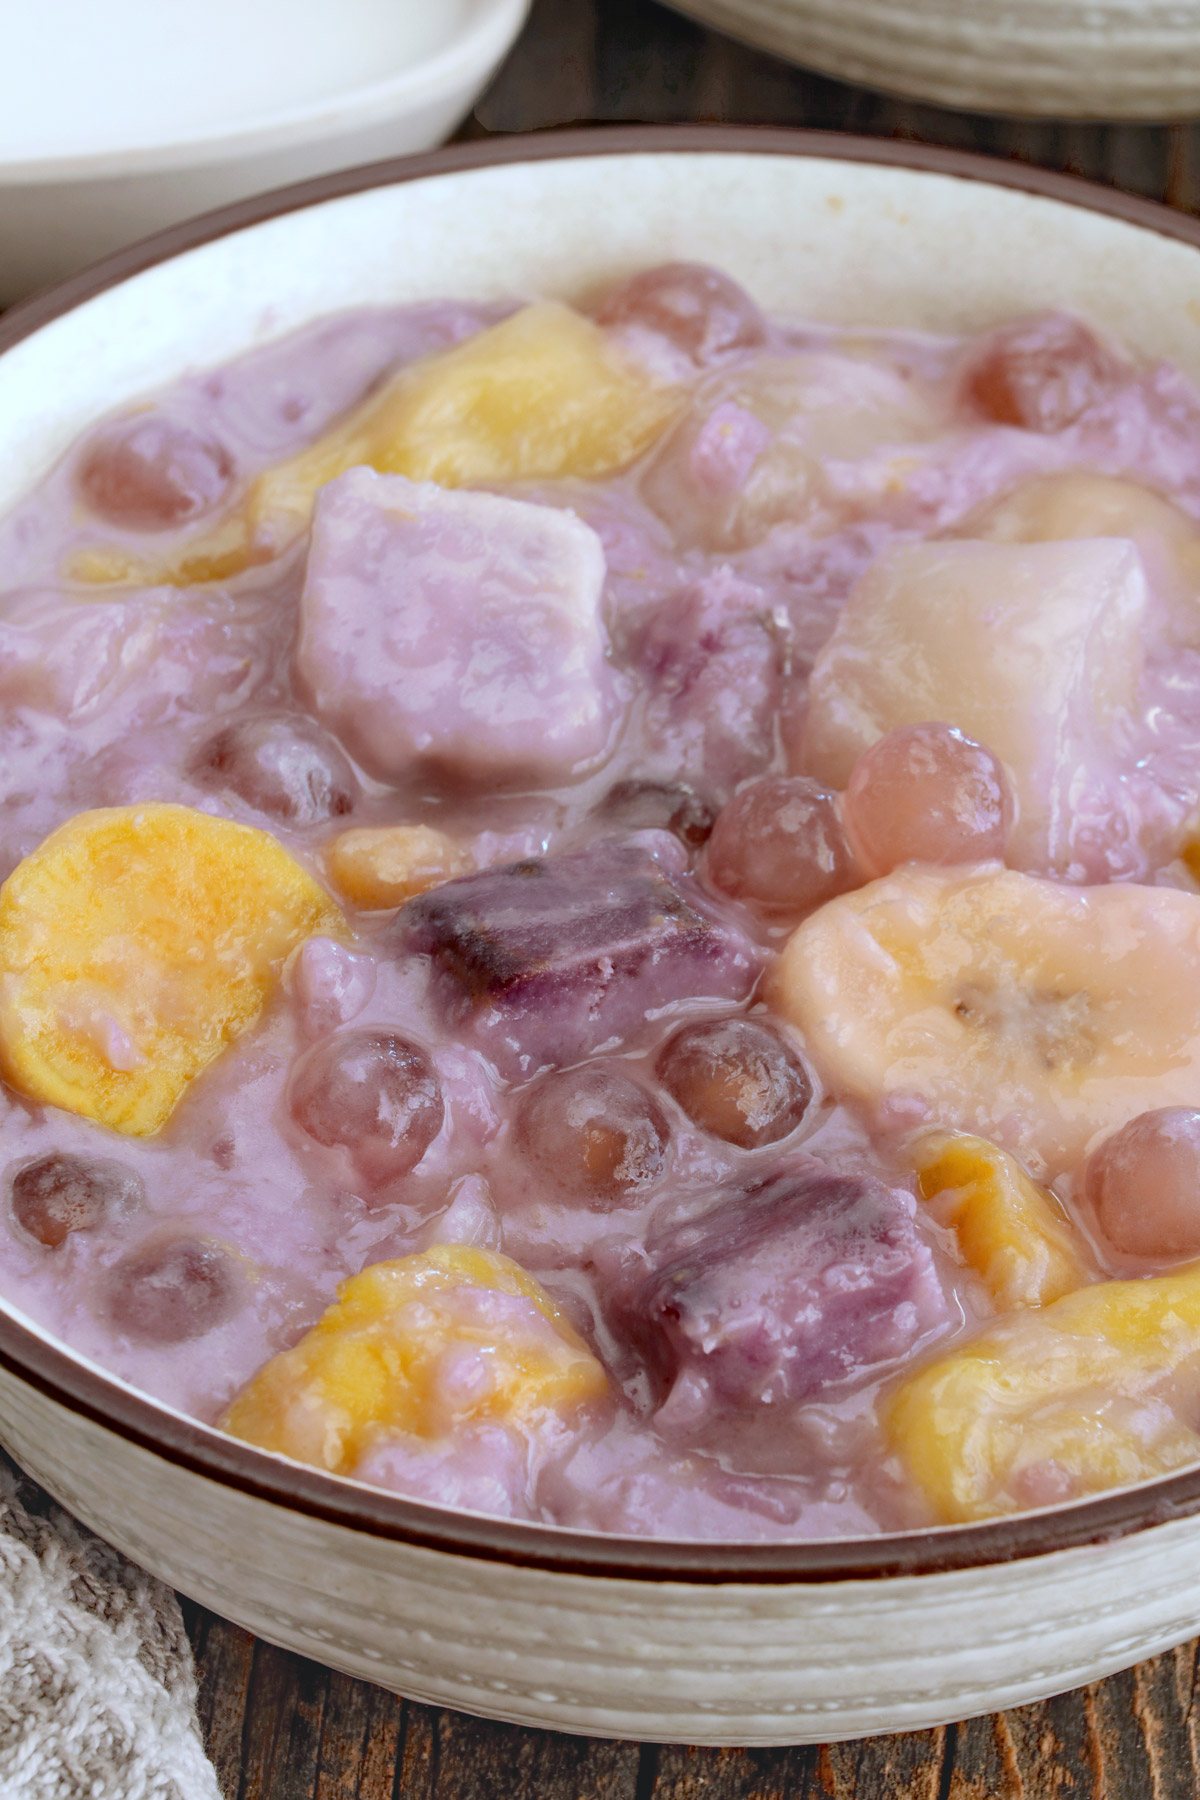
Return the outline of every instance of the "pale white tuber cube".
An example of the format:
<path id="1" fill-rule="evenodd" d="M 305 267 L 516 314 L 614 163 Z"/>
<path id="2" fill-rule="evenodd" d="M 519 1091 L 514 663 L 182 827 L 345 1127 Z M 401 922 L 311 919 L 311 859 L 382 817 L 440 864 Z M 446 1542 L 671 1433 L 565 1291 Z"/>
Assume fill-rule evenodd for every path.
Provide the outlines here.
<path id="1" fill-rule="evenodd" d="M 1072 832 L 1078 807 L 1111 779 L 1114 735 L 1135 704 L 1142 662 L 1141 631 L 1148 589 L 1139 550 L 1127 539 L 1096 539 L 1029 544 L 951 541 L 903 547 L 880 558 L 861 579 L 813 670 L 803 749 L 804 768 L 834 786 L 844 786 L 858 755 L 894 727 L 933 720 L 951 724 L 989 747 L 1008 767 L 1020 807 L 1009 860 L 1026 869 L 1067 873 L 1076 861 Z"/>

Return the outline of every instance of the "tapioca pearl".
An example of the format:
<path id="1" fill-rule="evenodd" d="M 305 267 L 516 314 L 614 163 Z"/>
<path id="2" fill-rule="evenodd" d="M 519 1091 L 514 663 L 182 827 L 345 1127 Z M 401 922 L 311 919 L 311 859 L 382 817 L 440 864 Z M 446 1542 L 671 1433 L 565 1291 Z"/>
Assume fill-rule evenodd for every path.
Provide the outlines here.
<path id="1" fill-rule="evenodd" d="M 657 1077 L 694 1124 L 710 1134 L 745 1149 L 756 1149 L 779 1141 L 800 1127 L 813 1101 L 813 1081 L 799 1056 L 770 1028 L 754 1019 L 735 1018 L 705 1021 L 684 1027 L 671 1038 L 657 1059 Z"/>
<path id="2" fill-rule="evenodd" d="M 185 1236 L 144 1245 L 126 1255 L 109 1271 L 106 1313 L 115 1328 L 138 1341 L 166 1345 L 183 1343 L 205 1335 L 232 1317 L 244 1295 L 244 1278 L 241 1269 L 229 1252 L 219 1245 L 199 1237 Z"/>
<path id="3" fill-rule="evenodd" d="M 719 814 L 707 847 L 705 866 L 708 880 L 723 893 L 745 901 L 766 913 L 797 916 L 856 885 L 860 879 L 842 821 L 838 796 L 807 777 L 763 776 L 745 783 Z"/>
<path id="4" fill-rule="evenodd" d="M 192 776 L 208 789 L 231 792 L 256 811 L 290 824 L 307 825 L 350 814 L 361 793 L 353 768 L 334 740 L 315 722 L 300 715 L 275 714 L 237 720 L 223 727 L 199 749 L 191 765 Z"/>
<path id="5" fill-rule="evenodd" d="M 416 1167 L 441 1129 L 445 1115 L 442 1090 L 433 1062 L 423 1047 L 394 1031 L 362 1029 L 337 1034 L 304 1055 L 293 1073 L 289 1096 L 292 1115 L 305 1133 L 321 1146 L 344 1148 L 364 1180 L 379 1184 L 404 1176 Z"/>
<path id="6" fill-rule="evenodd" d="M 217 510 L 229 495 L 236 475 L 230 453 L 212 437 L 152 413 L 109 428 L 96 439 L 85 454 L 76 476 L 78 492 L 89 509 L 108 524 L 135 531 L 152 532 L 182 527 Z"/>
<path id="7" fill-rule="evenodd" d="M 361 1013 L 374 994 L 378 966 L 370 955 L 351 950 L 334 939 L 319 935 L 308 939 L 292 956 L 285 972 L 285 983 L 291 995 L 302 1031 L 310 1038 L 320 1037 L 348 1023 Z"/>
<path id="8" fill-rule="evenodd" d="M 1102 1143 L 1089 1157 L 1084 1186 L 1104 1235 L 1119 1252 L 1152 1259 L 1171 1259 L 1200 1255 L 1200 1110 L 1172 1107 L 1143 1112 Z"/>
<path id="9" fill-rule="evenodd" d="M 750 297 L 737 283 L 718 271 L 699 264 L 676 261 L 638 273 L 609 292 L 597 311 L 598 322 L 607 326 L 640 326 L 666 339 L 697 366 L 704 367 L 730 352 L 754 348 L 766 342 L 767 332 L 763 315 Z"/>
<path id="10" fill-rule="evenodd" d="M 652 1184 L 665 1167 L 671 1130 L 661 1105 L 645 1088 L 611 1065 L 593 1064 L 544 1076 L 522 1094 L 518 1106 L 514 1138 L 519 1153 L 554 1190 L 596 1209 L 622 1205 Z"/>
<path id="11" fill-rule="evenodd" d="M 962 382 L 963 398 L 971 408 L 993 422 L 1045 434 L 1055 433 L 1074 423 L 1090 408 L 1107 398 L 1126 376 L 1116 358 L 1083 323 L 1066 315 L 1048 314 L 999 330 L 979 349 L 967 365 Z"/>
<path id="12" fill-rule="evenodd" d="M 58 1249 L 73 1232 L 93 1230 L 123 1219 L 146 1200 L 144 1185 L 139 1175 L 117 1161 L 65 1152 L 51 1152 L 14 1167 L 8 1175 L 9 1203 L 12 1217 L 23 1232 L 48 1249 Z"/>
<path id="13" fill-rule="evenodd" d="M 886 734 L 859 758 L 848 781 L 842 813 L 852 845 L 870 873 L 878 877 L 909 861 L 946 865 L 1004 859 L 1016 812 L 1012 788 L 1001 764 L 989 749 L 947 724 L 932 722 L 900 727 Z"/>

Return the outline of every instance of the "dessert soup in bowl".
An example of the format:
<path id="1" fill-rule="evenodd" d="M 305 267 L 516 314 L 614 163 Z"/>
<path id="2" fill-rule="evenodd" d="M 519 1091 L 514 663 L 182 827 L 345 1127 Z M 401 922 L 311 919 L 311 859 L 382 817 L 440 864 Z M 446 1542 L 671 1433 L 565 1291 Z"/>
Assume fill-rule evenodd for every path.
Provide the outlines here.
<path id="1" fill-rule="evenodd" d="M 1066 1684 L 1189 1631 L 1188 1596 L 1154 1577 L 1188 1523 L 1144 1525 L 1153 1507 L 1191 1507 L 1189 1475 L 1131 1490 L 1120 1483 L 1194 1462 L 1186 1400 L 1193 1247 L 1178 1217 L 1147 1231 L 1136 1171 L 1163 1151 L 1162 1107 L 1189 1142 L 1192 910 L 1186 675 L 1194 440 L 1186 321 L 1195 250 L 1137 222 L 986 184 L 976 163 L 884 168 L 795 139 L 650 135 L 649 147 L 578 143 L 543 159 L 513 146 L 493 169 L 411 169 L 199 244 L 21 334 L 0 369 L 30 421 L 6 492 L 15 692 L 34 714 L 75 709 L 88 763 L 52 790 L 53 732 L 12 732 L 3 1047 L 10 1084 L 7 1289 L 39 1321 L 8 1324 L 11 1443 L 84 1516 L 210 1604 L 342 1665 L 479 1711 L 633 1735 L 772 1741 L 924 1722 Z M 195 369 L 166 518 L 139 471 L 166 413 L 128 410 Z M 112 745 L 82 723 L 111 704 L 113 654 L 132 694 L 153 699 Z M 561 383 L 568 456 L 520 412 L 521 388 Z M 1098 1536 L 1131 1578 L 1130 1610 L 1088 1585 Z M 933 998 L 920 944 L 952 934 L 967 961 Z M 1161 982 L 1159 1062 L 1121 996 Z M 597 238 L 573 211 L 614 180 L 630 203 Z M 380 1069 L 404 1146 L 353 1109 Z M 904 977 L 861 988 L 863 917 Z M 83 367 L 83 396 L 34 408 L 57 356 Z M 996 997 L 996 921 L 1033 925 L 1001 952 L 1031 985 Z M 119 1446 L 64 1487 L 66 1431 Z M 637 1666 L 667 1660 L 668 1700 L 639 1715 Z M 215 701 L 174 673 L 208 632 Z M 762 857 L 786 802 L 810 856 Z M 480 642 L 504 671 L 497 701 L 471 706 Z M 538 569 L 538 657 L 513 656 L 531 615 L 519 569 Z M 402 658 L 371 622 L 397 592 L 408 609 Z M 50 1331 L 169 1404 L 159 1408 L 55 1346 Z M 916 692 L 888 680 L 914 630 L 926 635 Z M 1155 293 L 1134 310 L 1124 274 L 1134 254 L 1156 265 Z M 461 607 L 444 571 L 468 551 L 486 570 Z M 1033 668 L 1048 724 L 1010 730 Z M 82 628 L 80 688 L 30 699 L 72 676 L 60 647 Z M 300 599 L 296 689 L 274 690 Z M 1100 1148 L 1134 1123 L 1149 1139 L 1123 1159 Z M 85 426 L 122 410 L 61 467 L 50 470 Z M 1145 645 L 1150 696 L 1139 728 L 1132 694 Z M 1113 972 L 1065 990 L 1069 958 Z M 286 339 L 351 302 L 374 310 Z M 1099 1456 L 1071 1436 L 1101 1409 Z M 530 219 L 520 258 L 497 220 Z M 1006 1371 L 999 1412 L 977 1371 Z M 316 1258 L 272 1257 L 290 1231 Z M 202 372 L 282 338 L 237 371 Z M 912 1681 L 912 1642 L 940 1646 Z M 469 1594 L 447 1623 L 436 1588 Z M 365 578 L 363 544 L 391 571 Z"/>

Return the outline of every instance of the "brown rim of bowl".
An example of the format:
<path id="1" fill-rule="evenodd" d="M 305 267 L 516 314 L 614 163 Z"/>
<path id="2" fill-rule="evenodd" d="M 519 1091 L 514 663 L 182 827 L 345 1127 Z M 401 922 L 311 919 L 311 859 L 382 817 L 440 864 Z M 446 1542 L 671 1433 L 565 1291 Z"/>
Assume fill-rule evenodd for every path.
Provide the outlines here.
<path id="1" fill-rule="evenodd" d="M 608 1535 L 458 1512 L 386 1494 L 275 1457 L 173 1413 L 122 1387 L 0 1310 L 0 1367 L 51 1399 L 179 1466 L 267 1501 L 307 1513 L 346 1528 L 466 1556 L 576 1574 L 691 1583 L 782 1583 L 910 1576 L 978 1567 L 1106 1541 L 1200 1512 L 1200 1468 L 1041 1512 L 975 1524 L 863 1538 L 783 1543 L 726 1543 Z M 125 247 L 0 316 L 0 353 L 94 296 L 149 267 L 245 227 L 362 190 L 499 164 L 646 152 L 729 153 L 797 156 L 898 167 L 1006 187 L 1099 212 L 1200 248 L 1200 223 L 1157 204 L 1054 172 L 956 150 L 823 132 L 767 128 L 682 125 L 589 128 L 481 141 L 330 174 L 220 208 Z"/>

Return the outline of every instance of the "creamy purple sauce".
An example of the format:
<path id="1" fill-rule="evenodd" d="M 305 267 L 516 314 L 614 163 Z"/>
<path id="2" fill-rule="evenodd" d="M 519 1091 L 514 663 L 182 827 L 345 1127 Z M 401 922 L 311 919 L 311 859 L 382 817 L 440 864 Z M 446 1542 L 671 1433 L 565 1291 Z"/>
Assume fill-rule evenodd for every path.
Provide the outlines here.
<path id="1" fill-rule="evenodd" d="M 210 1423 L 263 1364 L 316 1321 L 348 1274 L 441 1241 L 501 1248 L 553 1294 L 611 1375 L 613 1404 L 528 1446 L 501 1425 L 465 1429 L 452 1440 L 384 1444 L 359 1468 L 359 1479 L 444 1503 L 608 1531 L 741 1539 L 812 1537 L 920 1526 L 932 1515 L 882 1440 L 875 1403 L 903 1367 L 975 1330 L 992 1309 L 880 1124 L 831 1092 L 817 1065 L 802 1122 L 779 1142 L 744 1149 L 697 1128 L 655 1074 L 661 1047 L 683 1020 L 767 1017 L 753 984 L 794 922 L 771 921 L 706 883 L 703 836 L 741 782 L 794 763 L 808 672 L 860 575 L 887 549 L 944 535 L 1031 476 L 1076 468 L 1130 477 L 1200 519 L 1200 398 L 1175 370 L 1127 368 L 1060 430 L 1017 429 L 964 403 L 960 375 L 973 346 L 945 338 L 770 323 L 758 343 L 699 351 L 699 362 L 636 321 L 624 341 L 660 374 L 697 384 L 703 403 L 635 468 L 606 480 L 537 480 L 506 491 L 538 505 L 570 509 L 598 533 L 604 554 L 602 675 L 611 711 L 577 733 L 591 771 L 565 784 L 487 786 L 486 769 L 445 781 L 398 747 L 386 777 L 361 762 L 354 693 L 327 767 L 336 802 L 307 821 L 258 806 L 207 752 L 218 732 L 269 715 L 311 724 L 312 667 L 297 680 L 296 642 L 307 545 L 231 579 L 186 587 L 107 587 L 83 596 L 62 569 L 97 533 L 78 486 L 88 440 L 0 524 L 0 879 L 63 821 L 83 810 L 151 800 L 179 802 L 267 828 L 320 877 L 322 847 L 345 827 L 426 822 L 469 845 L 481 871 L 532 858 L 620 854 L 662 872 L 712 937 L 702 969 L 669 966 L 657 989 L 580 1037 L 574 1016 L 528 1038 L 506 1018 L 485 1028 L 447 998 L 432 893 L 400 914 L 355 914 L 356 951 L 317 938 L 298 953 L 260 1023 L 196 1081 L 161 1134 L 127 1139 L 5 1087 L 0 1098 L 0 1166 L 11 1169 L 49 1152 L 114 1158 L 143 1184 L 137 1201 L 51 1251 L 0 1219 L 0 1291 L 54 1334 L 142 1390 Z M 450 302 L 333 318 L 219 371 L 193 375 L 148 403 L 148 417 L 220 445 L 242 481 L 303 449 L 397 367 L 465 338 L 501 314 Z M 1082 781 L 1096 801 L 1078 808 L 1072 879 L 1165 881 L 1200 793 L 1200 629 L 1179 629 L 1178 576 L 1148 542 L 1149 620 L 1137 710 Z M 412 1172 L 381 1184 L 300 1126 L 287 1099 L 299 1061 L 346 1027 L 402 1031 L 426 1047 L 441 1085 L 443 1120 Z M 590 1059 L 652 1093 L 664 1123 L 667 1151 L 650 1181 L 603 1207 L 568 1196 L 516 1136 L 520 1094 L 538 1067 Z M 232 1260 L 237 1303 L 213 1328 L 179 1343 L 145 1341 L 107 1300 L 121 1260 L 182 1232 L 220 1245 Z M 743 402 L 763 369 L 788 365 L 814 421 L 783 485 L 756 493 L 753 474 L 773 429 Z M 750 1306 L 761 1329 L 711 1382 L 688 1382 L 690 1348 L 728 1304 Z M 711 1270 L 676 1306 L 671 1270 Z M 105 539 L 141 550 L 161 535 L 106 528 Z M 686 800 L 699 826 L 667 829 Z M 776 372 L 777 408 L 794 404 Z"/>

